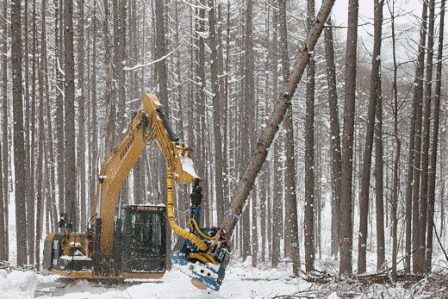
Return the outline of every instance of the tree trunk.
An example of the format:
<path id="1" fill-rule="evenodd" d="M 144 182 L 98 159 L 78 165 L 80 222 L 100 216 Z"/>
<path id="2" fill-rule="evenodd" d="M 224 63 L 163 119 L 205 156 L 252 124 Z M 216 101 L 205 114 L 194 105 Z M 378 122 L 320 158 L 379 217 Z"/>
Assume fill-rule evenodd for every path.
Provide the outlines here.
<path id="1" fill-rule="evenodd" d="M 40 99 L 38 116 L 39 120 L 39 128 L 38 149 L 37 168 L 36 166 L 37 174 L 37 179 L 36 214 L 36 229 L 35 233 L 36 237 L 36 251 L 35 257 L 37 268 L 40 271 L 40 243 L 42 237 L 43 217 L 43 206 L 44 197 L 43 199 L 44 188 L 43 183 L 44 171 L 43 162 L 44 140 L 45 140 L 44 115 L 43 107 L 46 99 L 44 93 L 44 66 L 43 51 L 41 51 L 41 55 L 39 71 L 39 97 Z M 45 20 L 46 0 L 42 0 L 42 19 Z M 42 29 L 44 33 L 45 31 L 44 27 L 46 22 L 42 21 L 43 27 Z"/>
<path id="2" fill-rule="evenodd" d="M 398 209 L 399 181 L 399 165 L 400 161 L 401 145 L 399 137 L 398 123 L 399 121 L 398 85 L 397 80 L 398 82 L 397 74 L 398 68 L 396 56 L 395 22 L 395 3 L 392 3 L 392 16 L 391 20 L 392 34 L 393 71 L 392 94 L 393 96 L 392 103 L 394 122 L 395 154 L 395 158 L 393 170 L 393 185 L 391 205 L 392 231 L 392 269 L 391 273 L 392 281 L 396 283 L 397 277 L 397 265 L 398 243 L 397 236 L 398 222 L 397 213 Z M 379 264 L 379 258 L 378 261 L 378 268 L 384 265 Z M 384 261 L 384 248 L 383 251 L 382 257 Z M 384 230 L 382 233 L 384 239 Z M 378 253 L 380 252 L 380 248 L 378 248 Z M 381 245 L 384 245 L 384 240 Z"/>
<path id="3" fill-rule="evenodd" d="M 358 0 L 349 0 L 348 15 L 347 43 L 346 46 L 346 66 L 345 81 L 346 93 L 344 115 L 344 123 L 342 143 L 342 187 L 341 210 L 341 230 L 340 259 L 340 273 L 346 275 L 351 275 L 352 271 L 352 247 L 353 239 L 352 206 L 352 186 L 353 164 L 353 150 L 354 128 L 355 105 L 356 99 L 355 95 L 356 91 L 357 39 L 358 15 Z"/>
<path id="4" fill-rule="evenodd" d="M 369 199 L 372 154 L 373 148 L 373 143 L 375 120 L 375 116 L 377 100 L 382 95 L 377 91 L 380 91 L 379 85 L 381 81 L 380 78 L 381 56 L 382 26 L 382 13 L 383 1 L 376 0 L 374 5 L 375 5 L 374 28 L 375 26 L 374 39 L 374 47 L 372 55 L 372 62 L 371 81 L 369 103 L 367 118 L 367 123 L 365 144 L 361 178 L 360 209 L 359 220 L 360 218 L 358 249 L 358 273 L 364 273 L 366 270 L 366 255 L 368 231 Z"/>
<path id="5" fill-rule="evenodd" d="M 34 194 L 34 154 L 35 150 L 34 145 L 34 128 L 36 127 L 35 118 L 30 115 L 35 115 L 36 89 L 36 69 L 35 64 L 36 50 L 35 39 L 36 34 L 35 17 L 35 0 L 33 0 L 33 16 L 30 21 L 29 16 L 29 1 L 25 1 L 25 14 L 24 18 L 25 44 L 24 62 L 25 66 L 25 117 L 24 123 L 29 124 L 30 129 L 24 131 L 25 137 L 25 149 L 26 153 L 25 174 L 27 201 L 26 207 L 27 213 L 27 232 L 28 264 L 34 264 L 35 228 L 35 197 L 31 195 Z M 32 46 L 30 46 L 29 35 L 29 23 L 32 23 Z M 30 67 L 30 57 L 31 59 L 31 70 Z"/>
<path id="6" fill-rule="evenodd" d="M 64 187 L 65 182 L 64 147 L 65 143 L 64 136 L 64 98 L 63 94 L 64 88 L 63 84 L 64 80 L 63 75 L 63 52 L 62 39 L 63 33 L 62 0 L 54 0 L 55 12 L 55 57 L 56 61 L 54 69 L 56 80 L 56 118 L 57 154 L 56 152 L 57 177 L 59 209 L 59 213 L 66 211 L 67 207 L 65 207 L 65 194 Z"/>
<path id="7" fill-rule="evenodd" d="M 8 60 L 6 55 L 2 55 L 1 61 L 2 77 L 1 83 L 2 107 L 2 142 L 0 154 L 1 155 L 0 160 L 1 185 L 0 216 L 1 214 L 0 221 L 2 226 L 0 229 L 1 236 L 0 237 L 0 242 L 3 244 L 0 250 L 0 260 L 4 261 L 8 261 L 9 257 L 9 240 L 8 219 L 9 209 L 8 205 L 9 201 L 8 184 L 9 179 L 8 176 L 8 155 L 9 147 L 7 146 L 8 142 L 8 98 L 9 100 L 8 91 Z M 8 0 L 3 1 L 2 19 L 1 23 L 3 36 L 8 38 L 8 26 L 7 22 L 8 8 Z M 8 53 L 8 45 L 7 38 L 3 38 L 1 43 L 2 53 Z"/>
<path id="8" fill-rule="evenodd" d="M 117 72 L 116 76 L 118 84 L 118 115 L 117 120 L 118 124 L 117 131 L 117 136 L 121 135 L 122 130 L 125 128 L 125 124 L 126 96 L 126 90 L 125 88 L 126 80 L 124 68 L 127 57 L 126 52 L 126 27 L 127 5 L 129 1 L 123 0 L 118 0 L 118 14 L 114 17 L 117 22 L 117 27 L 118 33 L 114 32 L 114 34 L 117 39 L 115 51 L 115 69 Z"/>
<path id="9" fill-rule="evenodd" d="M 89 181 L 89 187 L 90 195 L 89 193 L 90 203 L 89 207 L 92 215 L 95 208 L 94 206 L 95 188 L 97 181 L 97 177 L 99 173 L 98 148 L 98 135 L 97 112 L 98 107 L 97 102 L 97 86 L 96 81 L 97 49 L 96 45 L 97 41 L 97 29 L 98 25 L 97 20 L 97 8 L 98 2 L 94 1 L 93 7 L 93 11 L 92 40 L 92 70 L 90 82 L 91 84 L 90 111 L 91 117 L 89 125 L 89 129 L 91 137 L 90 141 L 91 157 Z"/>
<path id="10" fill-rule="evenodd" d="M 426 261 L 426 271 L 428 274 L 431 270 L 433 245 L 434 212 L 435 192 L 436 184 L 437 156 L 440 115 L 441 84 L 442 78 L 443 45 L 445 6 L 445 0 L 442 0 L 441 3 L 438 48 L 436 75 L 436 83 L 434 97 L 434 125 L 430 158 L 430 161 L 428 173 L 428 213 L 427 236 L 427 246 L 425 263 Z M 442 223 L 443 221 L 443 214 L 441 214 Z M 441 192 L 442 197 L 445 195 Z M 440 233 L 442 235 L 442 229 Z"/>
<path id="11" fill-rule="evenodd" d="M 296 186 L 296 174 L 294 125 L 292 109 L 289 109 L 286 113 L 285 118 L 286 138 L 285 142 L 286 150 L 286 159 L 285 194 L 285 201 L 287 205 L 289 213 L 289 217 L 286 217 L 290 246 L 285 242 L 285 246 L 291 250 L 291 258 L 293 266 L 293 275 L 298 276 L 300 271 L 299 256 L 298 225 L 297 205 Z M 279 0 L 279 21 L 280 43 L 281 54 L 283 74 L 283 82 L 286 82 L 290 76 L 290 66 L 288 54 L 288 38 L 287 31 L 286 0 Z M 314 13 L 314 6 L 313 8 L 313 15 Z"/>
<path id="12" fill-rule="evenodd" d="M 427 51 L 426 76 L 424 90 L 424 109 L 422 117 L 423 127 L 422 136 L 421 167 L 420 208 L 419 230 L 418 247 L 418 258 L 421 262 L 421 268 L 424 272 L 425 266 L 426 237 L 428 202 L 428 178 L 429 156 L 431 121 L 432 90 L 433 68 L 434 27 L 435 17 L 435 0 L 430 0 L 428 4 L 429 13 L 427 37 Z"/>
<path id="13" fill-rule="evenodd" d="M 65 192 L 65 200 L 67 212 L 73 222 L 76 218 L 77 213 L 76 206 L 77 193 L 76 190 L 77 177 L 76 168 L 76 146 L 75 142 L 76 138 L 75 115 L 75 76 L 73 38 L 73 0 L 64 0 L 64 65 L 65 79 L 64 83 L 65 101 L 65 116 L 64 120 L 65 124 Z M 76 230 L 77 224 L 73 223 L 74 230 Z"/>
<path id="14" fill-rule="evenodd" d="M 155 53 L 155 59 L 158 60 L 165 56 L 167 51 L 166 39 L 165 34 L 165 5 L 163 0 L 155 1 L 156 42 Z M 158 88 L 158 96 L 160 101 L 166 108 L 167 113 L 169 114 L 168 96 L 168 92 L 167 75 L 168 75 L 166 59 L 163 59 L 155 64 Z"/>
<path id="15" fill-rule="evenodd" d="M 25 165 L 26 157 L 24 145 L 23 107 L 22 69 L 22 61 L 21 14 L 21 0 L 13 0 L 11 3 L 11 34 L 12 38 L 11 55 L 13 94 L 14 144 L 15 193 L 16 211 L 16 230 L 17 252 L 17 264 L 19 267 L 27 264 L 27 247 L 26 232 L 25 228 L 27 224 L 26 221 L 26 196 Z"/>
<path id="16" fill-rule="evenodd" d="M 86 180 L 85 167 L 86 163 L 85 158 L 85 153 L 86 149 L 85 142 L 85 85 L 84 81 L 85 75 L 84 67 L 85 59 L 85 46 L 84 4 L 85 0 L 79 0 L 79 7 L 78 40 L 78 83 L 81 93 L 78 99 L 79 121 L 78 119 L 79 135 L 79 147 L 77 152 L 79 175 L 79 193 L 80 207 L 84 207 L 88 206 L 86 199 Z M 87 209 L 81 208 L 80 211 L 80 227 L 81 231 L 85 231 L 87 221 L 89 220 L 86 214 Z"/>
<path id="17" fill-rule="evenodd" d="M 377 96 L 376 101 L 376 111 L 375 116 L 376 120 L 374 133 L 375 137 L 375 191 L 376 221 L 377 243 L 377 267 L 378 271 L 384 267 L 385 261 L 385 240 L 384 217 L 384 207 L 383 184 L 383 179 L 384 175 L 383 166 L 383 112 L 382 83 L 381 70 L 378 75 L 377 88 L 376 92 Z M 379 19 L 375 22 L 376 30 L 382 32 L 383 15 L 382 13 L 384 2 L 385 1 L 381 0 L 376 2 L 375 11 L 382 10 L 374 16 Z"/>
<path id="18" fill-rule="evenodd" d="M 315 241 L 314 222 L 314 210 L 315 202 L 314 198 L 315 188 L 315 176 L 314 171 L 315 167 L 314 154 L 314 148 L 315 144 L 314 139 L 314 126 L 315 85 L 315 70 L 314 57 L 311 56 L 307 67 L 306 100 L 305 133 L 305 198 L 304 217 L 305 267 L 307 273 L 311 272 L 314 268 Z M 315 8 L 314 0 L 307 0 L 307 29 L 310 30 L 314 20 Z M 286 142 L 292 142 L 294 138 L 290 139 Z"/>
<path id="19" fill-rule="evenodd" d="M 282 220 L 282 204 L 283 200 L 282 189 L 282 173 L 281 168 L 283 168 L 279 159 L 280 155 L 282 142 L 280 137 L 280 135 L 274 145 L 273 157 L 272 162 L 273 167 L 272 174 L 274 182 L 276 182 L 273 187 L 271 201 L 272 199 L 272 242 L 270 254 L 272 267 L 277 267 L 281 257 L 281 251 L 280 244 L 282 236 L 282 231 L 281 229 L 283 225 Z M 278 92 L 278 62 L 279 58 L 278 53 L 278 35 L 279 15 L 278 11 L 274 10 L 273 15 L 273 27 L 272 48 L 271 52 L 272 62 L 271 66 L 273 79 L 273 92 L 275 96 Z"/>
<path id="20" fill-rule="evenodd" d="M 221 222 L 224 214 L 224 209 L 223 186 L 222 182 L 223 180 L 223 167 L 221 123 L 221 111 L 219 86 L 218 71 L 218 56 L 216 27 L 215 12 L 215 5 L 213 0 L 209 0 L 209 29 L 210 33 L 209 35 L 211 55 L 210 58 L 211 64 L 210 68 L 211 78 L 211 87 L 213 95 L 212 104 L 213 102 L 213 127 L 214 149 L 215 166 L 214 170 L 215 192 L 217 207 L 217 215 L 218 223 Z"/>
<path id="21" fill-rule="evenodd" d="M 329 95 L 330 125 L 331 179 L 332 197 L 331 208 L 332 206 L 331 239 L 331 255 L 335 256 L 338 252 L 340 237 L 339 238 L 340 222 L 341 182 L 341 151 L 340 130 L 338 106 L 338 101 L 336 75 L 336 67 L 335 62 L 333 36 L 331 20 L 330 18 L 327 23 L 328 25 L 324 32 L 325 40 L 326 66 Z"/>
<path id="22" fill-rule="evenodd" d="M 414 181 L 412 194 L 413 202 L 413 269 L 414 273 L 423 273 L 424 261 L 422 260 L 424 257 L 424 248 L 419 248 L 420 244 L 420 226 L 425 224 L 420 223 L 420 195 L 421 153 L 420 151 L 422 142 L 421 138 L 422 128 L 422 109 L 423 87 L 424 64 L 426 40 L 427 18 L 427 1 L 423 2 L 422 17 L 422 22 L 420 34 L 420 40 L 416 70 L 416 76 L 414 86 L 414 105 L 416 105 L 415 110 L 415 133 L 414 156 L 413 175 Z"/>
<path id="23" fill-rule="evenodd" d="M 108 153 L 113 147 L 115 142 L 115 117 L 116 115 L 115 88 L 113 80 L 112 54 L 111 43 L 111 36 L 109 26 L 110 11 L 109 4 L 109 0 L 103 0 L 104 12 L 103 33 L 105 52 L 104 61 L 106 76 L 106 90 L 105 94 L 106 104 L 106 133 L 104 153 Z"/>

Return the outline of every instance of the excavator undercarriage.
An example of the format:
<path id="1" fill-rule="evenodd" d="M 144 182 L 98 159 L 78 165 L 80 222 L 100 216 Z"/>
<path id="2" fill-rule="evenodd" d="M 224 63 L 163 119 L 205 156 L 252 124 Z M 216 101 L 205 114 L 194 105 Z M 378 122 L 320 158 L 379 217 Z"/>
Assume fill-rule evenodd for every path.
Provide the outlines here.
<path id="1" fill-rule="evenodd" d="M 120 280 L 138 278 L 161 278 L 165 272 L 166 268 L 166 207 L 151 205 L 128 205 L 120 208 L 119 215 L 115 222 L 114 244 L 111 259 L 100 255 L 96 256 L 93 248 L 94 228 L 89 229 L 86 234 L 77 234 L 68 232 L 48 234 L 44 244 L 44 253 L 43 268 L 69 278 L 102 279 L 111 279 Z"/>

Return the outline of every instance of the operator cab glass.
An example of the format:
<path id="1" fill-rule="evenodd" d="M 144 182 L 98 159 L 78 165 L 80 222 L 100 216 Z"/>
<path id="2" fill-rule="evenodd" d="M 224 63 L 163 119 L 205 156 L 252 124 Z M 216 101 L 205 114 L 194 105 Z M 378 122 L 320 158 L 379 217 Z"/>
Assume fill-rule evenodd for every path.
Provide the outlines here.
<path id="1" fill-rule="evenodd" d="M 118 252 L 117 259 L 121 260 L 124 271 L 137 271 L 155 273 L 160 273 L 165 271 L 166 265 L 166 206 L 144 205 L 131 205 L 123 207 L 119 219 L 121 223 L 117 224 L 117 230 L 115 236 L 119 238 L 116 243 L 122 244 Z"/>
<path id="2" fill-rule="evenodd" d="M 134 210 L 129 213 L 130 225 L 130 232 L 132 232 L 132 245 L 138 250 L 142 253 L 145 253 L 155 255 L 161 255 L 163 251 L 162 244 L 162 222 L 165 221 L 160 213 L 149 212 L 145 210 Z"/>

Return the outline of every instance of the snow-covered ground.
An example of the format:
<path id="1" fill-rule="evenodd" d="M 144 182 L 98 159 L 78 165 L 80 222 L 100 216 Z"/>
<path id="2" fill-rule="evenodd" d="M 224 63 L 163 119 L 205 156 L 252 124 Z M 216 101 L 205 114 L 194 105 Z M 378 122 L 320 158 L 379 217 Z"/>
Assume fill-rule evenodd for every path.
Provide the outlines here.
<path id="1" fill-rule="evenodd" d="M 189 282 L 189 278 L 178 270 L 174 269 L 166 273 L 162 279 L 149 282 L 117 286 L 100 286 L 84 281 L 79 281 L 68 286 L 63 290 L 63 294 L 59 294 L 51 298 L 70 299 L 106 299 L 119 298 L 123 299 L 158 298 L 174 299 L 181 298 L 270 298 L 289 295 L 296 293 L 301 289 L 309 287 L 308 283 L 290 277 L 287 269 L 273 269 L 265 270 L 255 269 L 243 264 L 229 266 L 224 281 L 219 292 L 208 292 L 197 289 Z M 13 271 L 9 273 L 5 270 L 0 270 L 0 299 L 26 299 L 34 297 L 36 286 L 52 282 L 59 277 L 55 275 L 45 276 L 29 271 Z M 38 298 L 48 298 L 44 296 Z"/>
<path id="2" fill-rule="evenodd" d="M 147 299 L 155 298 L 172 299 L 190 298 L 195 299 L 215 299 L 224 298 L 241 299 L 252 298 L 256 299 L 319 298 L 335 299 L 350 298 L 362 299 L 375 298 L 394 298 L 398 299 L 409 298 L 415 299 L 432 298 L 448 298 L 448 280 L 439 280 L 429 277 L 414 283 L 398 283 L 394 285 L 373 284 L 363 285 L 352 281 L 347 282 L 320 284 L 307 282 L 299 278 L 290 277 L 291 270 L 284 265 L 276 269 L 266 269 L 252 268 L 249 262 L 246 263 L 233 263 L 227 268 L 226 277 L 219 291 L 220 292 L 202 291 L 194 287 L 189 281 L 188 277 L 176 269 L 167 272 L 163 278 L 159 280 L 136 282 L 115 286 L 105 286 L 83 281 L 77 281 L 58 291 L 53 298 L 62 299 Z M 59 277 L 55 275 L 45 275 L 37 274 L 31 271 L 8 271 L 0 269 L 0 299 L 25 299 L 34 298 L 36 289 L 43 285 L 56 281 Z M 42 295 L 38 298 L 50 298 L 49 295 Z"/>

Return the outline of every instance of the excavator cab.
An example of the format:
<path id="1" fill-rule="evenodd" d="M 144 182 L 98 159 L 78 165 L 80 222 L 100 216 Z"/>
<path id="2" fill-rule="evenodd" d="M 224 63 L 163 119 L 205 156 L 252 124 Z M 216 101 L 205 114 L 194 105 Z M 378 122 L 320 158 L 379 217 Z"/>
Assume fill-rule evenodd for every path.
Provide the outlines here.
<path id="1" fill-rule="evenodd" d="M 119 272 L 128 273 L 144 272 L 155 274 L 159 273 L 162 274 L 166 271 L 166 207 L 155 205 L 129 205 L 122 208 L 116 221 L 114 239 L 114 247 L 113 252 L 115 264 L 121 268 Z"/>

